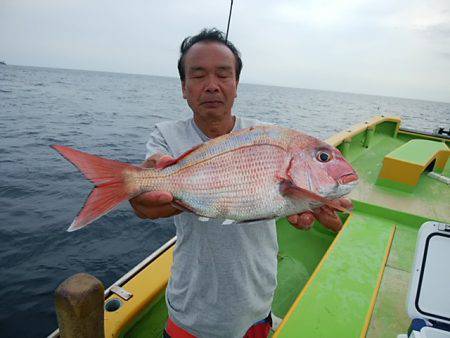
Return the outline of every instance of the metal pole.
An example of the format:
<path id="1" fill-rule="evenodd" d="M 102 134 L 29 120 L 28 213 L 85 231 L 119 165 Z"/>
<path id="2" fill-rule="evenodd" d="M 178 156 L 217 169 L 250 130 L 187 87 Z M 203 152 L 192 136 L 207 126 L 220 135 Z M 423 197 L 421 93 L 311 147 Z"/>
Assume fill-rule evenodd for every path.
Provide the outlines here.
<path id="1" fill-rule="evenodd" d="M 225 39 L 226 41 L 228 40 L 229 28 L 231 19 L 232 11 L 233 4 L 233 0 L 231 0 L 229 15 L 228 20 L 226 35 Z"/>

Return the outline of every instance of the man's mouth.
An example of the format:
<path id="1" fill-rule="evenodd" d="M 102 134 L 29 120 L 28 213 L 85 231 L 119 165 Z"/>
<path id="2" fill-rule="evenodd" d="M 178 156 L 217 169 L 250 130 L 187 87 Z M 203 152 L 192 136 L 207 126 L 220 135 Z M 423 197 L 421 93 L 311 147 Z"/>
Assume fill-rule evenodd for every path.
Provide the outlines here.
<path id="1" fill-rule="evenodd" d="M 208 101 L 204 101 L 200 104 L 203 106 L 209 108 L 215 108 L 223 105 L 223 102 L 221 101 L 215 100 L 212 100 Z"/>

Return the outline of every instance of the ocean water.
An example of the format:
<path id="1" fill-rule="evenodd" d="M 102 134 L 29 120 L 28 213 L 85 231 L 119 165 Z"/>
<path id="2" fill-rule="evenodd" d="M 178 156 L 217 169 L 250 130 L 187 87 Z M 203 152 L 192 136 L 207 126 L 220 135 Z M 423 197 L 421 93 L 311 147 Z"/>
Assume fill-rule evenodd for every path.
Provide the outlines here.
<path id="1" fill-rule="evenodd" d="M 157 221 L 141 220 L 135 216 L 127 203 L 83 230 L 70 233 L 65 231 L 83 204 L 92 186 L 76 169 L 48 146 L 55 144 L 62 144 L 117 160 L 138 164 L 143 160 L 146 140 L 155 122 L 189 117 L 191 113 L 182 98 L 179 81 L 175 78 L 70 70 L 14 66 L 0 66 L 0 313 L 0 337 L 40 337 L 49 334 L 57 325 L 53 305 L 53 291 L 64 279 L 78 272 L 87 272 L 102 280 L 107 287 L 175 234 L 171 219 Z M 241 84 L 234 110 L 235 114 L 259 119 L 298 129 L 323 139 L 375 115 L 390 115 L 402 117 L 406 127 L 431 131 L 438 126 L 449 127 L 450 104 L 396 98 L 280 87 Z"/>

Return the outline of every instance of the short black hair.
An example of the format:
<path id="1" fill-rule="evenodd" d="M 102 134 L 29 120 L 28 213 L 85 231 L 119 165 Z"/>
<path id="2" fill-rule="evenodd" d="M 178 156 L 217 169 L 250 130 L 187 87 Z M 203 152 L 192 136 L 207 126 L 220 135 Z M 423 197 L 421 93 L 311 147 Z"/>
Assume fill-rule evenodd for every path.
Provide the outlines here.
<path id="1" fill-rule="evenodd" d="M 218 42 L 223 44 L 227 46 L 233 53 L 235 57 L 236 69 L 236 80 L 240 80 L 239 79 L 243 64 L 241 58 L 240 53 L 234 45 L 229 41 L 225 37 L 223 32 L 215 28 L 209 29 L 203 29 L 199 34 L 185 38 L 182 43 L 180 47 L 180 57 L 178 61 L 178 70 L 181 81 L 185 80 L 184 58 L 186 54 L 191 47 L 195 44 L 202 41 Z"/>

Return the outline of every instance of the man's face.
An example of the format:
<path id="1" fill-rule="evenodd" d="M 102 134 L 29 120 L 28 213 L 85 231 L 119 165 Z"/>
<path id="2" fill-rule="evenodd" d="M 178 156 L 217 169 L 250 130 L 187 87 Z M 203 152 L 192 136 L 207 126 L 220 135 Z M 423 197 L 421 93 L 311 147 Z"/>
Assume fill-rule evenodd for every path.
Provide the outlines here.
<path id="1" fill-rule="evenodd" d="M 219 118 L 231 114 L 231 109 L 237 94 L 236 66 L 234 54 L 226 45 L 216 42 L 204 42 L 195 43 L 187 52 L 184 59 L 185 79 L 182 83 L 182 88 L 183 96 L 187 101 L 194 114 L 201 118 Z"/>

